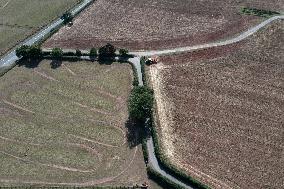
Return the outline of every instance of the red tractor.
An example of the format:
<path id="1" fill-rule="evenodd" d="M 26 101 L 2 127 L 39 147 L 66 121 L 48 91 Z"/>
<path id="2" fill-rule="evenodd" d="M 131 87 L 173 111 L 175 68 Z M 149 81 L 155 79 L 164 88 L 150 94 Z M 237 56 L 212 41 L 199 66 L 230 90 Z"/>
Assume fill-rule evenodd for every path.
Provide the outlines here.
<path id="1" fill-rule="evenodd" d="M 159 63 L 158 62 L 158 57 L 151 57 L 149 58 L 144 62 L 148 65 L 155 64 Z"/>

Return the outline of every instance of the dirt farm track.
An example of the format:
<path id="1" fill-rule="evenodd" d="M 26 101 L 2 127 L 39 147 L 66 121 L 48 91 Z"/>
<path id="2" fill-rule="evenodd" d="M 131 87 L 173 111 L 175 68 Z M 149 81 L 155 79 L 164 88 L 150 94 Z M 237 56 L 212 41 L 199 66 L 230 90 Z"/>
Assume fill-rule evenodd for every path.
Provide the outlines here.
<path id="1" fill-rule="evenodd" d="M 98 47 L 108 42 L 110 42 L 118 47 L 124 47 L 132 50 L 153 49 L 162 49 L 183 46 L 187 46 L 204 43 L 228 37 L 240 32 L 261 21 L 262 18 L 240 14 L 241 7 L 248 6 L 273 10 L 283 10 L 283 3 L 279 0 L 262 1 L 258 0 L 244 0 L 240 1 L 230 0 L 226 0 L 225 4 L 223 0 L 179 0 L 175 1 L 169 0 L 106 0 L 98 0 L 86 10 L 82 12 L 75 20 L 72 27 L 64 27 L 50 39 L 45 43 L 44 47 L 55 47 L 87 49 L 91 47 Z"/>
<path id="2" fill-rule="evenodd" d="M 284 71 L 283 41 L 279 40 L 284 38 L 283 33 L 284 21 L 277 21 L 244 41 L 233 45 L 202 50 L 190 53 L 160 57 L 161 63 L 150 67 L 149 72 L 157 101 L 157 109 L 162 146 L 171 162 L 183 169 L 189 174 L 214 188 L 236 188 L 249 189 L 272 188 L 283 188 L 284 179 L 284 139 L 283 117 L 284 111 Z"/>

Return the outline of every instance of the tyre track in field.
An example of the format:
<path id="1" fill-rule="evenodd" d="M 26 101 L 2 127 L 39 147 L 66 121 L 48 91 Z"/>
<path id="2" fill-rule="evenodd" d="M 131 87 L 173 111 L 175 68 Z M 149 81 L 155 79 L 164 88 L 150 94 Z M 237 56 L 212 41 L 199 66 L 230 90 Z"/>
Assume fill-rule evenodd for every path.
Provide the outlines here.
<path id="1" fill-rule="evenodd" d="M 0 151 L 0 153 L 1 153 L 8 156 L 23 162 L 34 164 L 39 164 L 37 165 L 48 167 L 62 170 L 67 171 L 83 173 L 91 173 L 95 171 L 95 170 L 91 169 L 93 170 L 85 170 L 69 167 L 63 166 L 52 164 L 41 163 L 41 162 L 31 160 L 27 159 L 17 156 L 14 155 L 6 152 L 4 151 Z"/>
<path id="2" fill-rule="evenodd" d="M 62 145 L 62 147 L 65 146 L 73 148 L 78 148 L 86 150 L 89 153 L 95 156 L 99 159 L 100 163 L 102 161 L 99 152 L 93 147 L 91 147 L 87 145 L 79 143 L 66 143 L 62 142 L 54 143 L 47 143 L 43 144 L 27 142 L 14 139 L 12 139 L 2 136 L 0 136 L 0 139 L 14 143 L 27 145 L 39 147 L 43 147 L 58 146 Z M 85 173 L 95 171 L 95 169 L 92 169 L 92 171 L 88 170 L 84 170 L 75 168 L 69 168 L 67 167 L 54 164 L 47 164 L 31 160 L 24 159 L 31 163 L 36 163 L 45 166 L 52 167 L 64 170 L 76 172 L 81 172 Z M 14 157 L 22 158 L 21 157 L 15 156 L 14 154 Z M 6 152 L 5 152 L 5 153 L 9 154 Z M 12 155 L 11 153 L 10 155 Z"/>
<path id="3" fill-rule="evenodd" d="M 106 183 L 113 181 L 119 177 L 127 171 L 132 165 L 135 159 L 138 149 L 137 145 L 135 148 L 135 150 L 130 160 L 130 162 L 121 172 L 116 175 L 111 177 L 107 177 L 99 179 L 87 181 L 88 182 L 83 182 L 79 183 L 79 182 L 74 183 L 54 182 L 50 182 L 32 181 L 20 181 L 20 183 L 29 184 L 36 184 L 51 185 L 70 186 L 91 186 L 98 185 Z M 1 179 L 0 177 L 0 182 L 5 183 L 15 183 L 19 182 L 18 180 L 6 179 Z M 2 153 L 1 150 L 0 153 Z M 15 158 L 17 158 L 16 156 Z"/>

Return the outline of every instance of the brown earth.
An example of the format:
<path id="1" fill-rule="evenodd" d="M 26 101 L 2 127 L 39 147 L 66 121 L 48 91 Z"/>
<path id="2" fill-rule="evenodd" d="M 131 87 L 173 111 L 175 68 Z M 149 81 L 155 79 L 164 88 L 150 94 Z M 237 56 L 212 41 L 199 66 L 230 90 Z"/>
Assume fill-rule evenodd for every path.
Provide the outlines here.
<path id="1" fill-rule="evenodd" d="M 208 49 L 190 53 L 161 57 L 162 62 L 149 68 L 151 81 L 154 88 L 157 101 L 157 110 L 160 124 L 159 129 L 163 150 L 170 159 L 172 163 L 183 169 L 189 174 L 214 188 L 239 188 L 244 189 L 283 188 L 284 184 L 284 123 L 284 68 L 283 39 L 284 22 L 278 21 L 241 43 L 229 46 Z M 161 98 L 167 103 L 159 103 Z"/>
<path id="2" fill-rule="evenodd" d="M 102 0 L 98 0 L 76 18 L 72 27 L 64 27 L 44 44 L 45 47 L 54 47 L 88 49 L 92 47 L 99 47 L 109 42 L 119 47 L 127 48 L 132 50 L 153 49 L 160 49 L 190 45 L 203 43 L 229 37 L 238 33 L 261 21 L 259 17 L 244 15 L 240 13 L 241 7 L 247 6 L 279 11 L 284 8 L 282 3 L 278 0 L 264 1 L 255 0 L 251 1 L 245 0 L 238 1 L 232 0 L 223 1 L 219 0 L 180 0 L 176 1 L 168 0 L 112 0 L 106 1 Z"/>

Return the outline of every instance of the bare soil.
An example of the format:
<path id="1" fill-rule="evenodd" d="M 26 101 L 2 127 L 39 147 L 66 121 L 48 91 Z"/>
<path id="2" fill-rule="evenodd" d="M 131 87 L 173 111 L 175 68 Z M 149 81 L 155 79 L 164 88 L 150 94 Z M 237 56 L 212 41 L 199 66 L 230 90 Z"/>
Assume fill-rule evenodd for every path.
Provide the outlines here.
<path id="1" fill-rule="evenodd" d="M 189 174 L 214 188 L 240 188 L 244 189 L 283 188 L 284 179 L 284 139 L 283 117 L 284 111 L 284 61 L 283 36 L 284 21 L 277 21 L 241 43 L 229 46 L 207 49 L 190 53 L 161 57 L 161 63 L 150 67 L 150 76 L 157 100 L 157 112 L 163 114 L 169 120 L 160 120 L 159 130 L 164 151 L 171 161 Z M 158 99 L 168 100 L 163 104 L 162 108 L 170 110 L 170 112 L 161 112 L 161 104 Z M 175 148 L 169 150 L 168 146 Z M 158 83 L 155 79 L 161 79 Z"/>
<path id="2" fill-rule="evenodd" d="M 230 0 L 223 1 L 221 0 L 180 0 L 176 1 L 170 0 L 110 0 L 106 1 L 102 0 L 98 0 L 85 11 L 84 11 L 76 18 L 72 27 L 64 27 L 44 44 L 45 47 L 54 47 L 88 49 L 92 47 L 99 47 L 109 42 L 119 47 L 127 48 L 132 50 L 153 49 L 160 49 L 190 45 L 198 44 L 225 38 L 240 32 L 261 21 L 259 17 L 244 15 L 240 13 L 241 7 L 246 6 L 276 10 L 280 10 L 284 8 L 282 3 L 278 0 L 265 1 L 255 0 L 251 1 L 245 0 L 240 1 Z"/>

